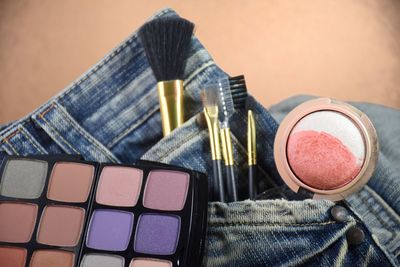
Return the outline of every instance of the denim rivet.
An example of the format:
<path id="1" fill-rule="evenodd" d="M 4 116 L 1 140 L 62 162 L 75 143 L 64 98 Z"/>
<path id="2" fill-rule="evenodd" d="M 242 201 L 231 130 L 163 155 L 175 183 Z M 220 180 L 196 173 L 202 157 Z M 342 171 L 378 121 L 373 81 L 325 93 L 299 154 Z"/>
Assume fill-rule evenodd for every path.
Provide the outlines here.
<path id="1" fill-rule="evenodd" d="M 350 245 L 358 245 L 362 243 L 364 241 L 365 237 L 364 231 L 359 227 L 357 226 L 352 226 L 347 232 L 346 234 L 347 240 Z"/>
<path id="2" fill-rule="evenodd" d="M 349 213 L 347 209 L 341 206 L 337 206 L 339 205 L 335 206 L 330 210 L 331 215 L 334 219 L 335 220 L 339 222 L 343 222 L 346 221 L 349 215 Z"/>
<path id="3" fill-rule="evenodd" d="M 200 112 L 196 117 L 196 121 L 197 123 L 200 128 L 206 128 L 207 124 L 206 119 L 203 112 Z"/>

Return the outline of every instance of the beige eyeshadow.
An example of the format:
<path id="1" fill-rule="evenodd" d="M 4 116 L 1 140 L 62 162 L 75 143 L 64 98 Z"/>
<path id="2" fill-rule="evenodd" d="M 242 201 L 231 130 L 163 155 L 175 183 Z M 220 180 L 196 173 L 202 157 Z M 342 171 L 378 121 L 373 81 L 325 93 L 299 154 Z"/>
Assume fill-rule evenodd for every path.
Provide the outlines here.
<path id="1" fill-rule="evenodd" d="M 80 238 L 82 230 L 85 212 L 84 209 L 75 207 L 67 206 L 63 206 L 54 205 L 50 206 L 46 206 L 43 212 L 39 227 L 37 241 L 44 244 L 52 245 L 69 247 L 76 246 Z"/>
<path id="2" fill-rule="evenodd" d="M 89 194 L 93 180 L 94 168 L 92 165 L 85 164 L 72 162 L 59 162 L 54 165 L 51 175 L 47 197 L 50 199 L 67 202 L 71 202 L 75 203 L 84 202 L 88 199 Z"/>
<path id="3" fill-rule="evenodd" d="M 24 267 L 25 265 L 27 250 L 23 248 L 13 247 L 0 247 L 0 266 L 13 267 Z"/>
<path id="4" fill-rule="evenodd" d="M 38 209 L 37 205 L 25 203 L 9 202 L 2 202 L 0 205 L 0 241 L 7 242 L 17 243 L 22 242 L 28 242 L 31 238 L 34 228 Z"/>
<path id="5" fill-rule="evenodd" d="M 60 250 L 39 250 L 34 252 L 30 263 L 30 267 L 72 267 L 74 263 L 74 259 L 75 257 L 73 253 Z"/>
<path id="6" fill-rule="evenodd" d="M 130 264 L 129 267 L 172 267 L 172 262 L 168 261 L 161 260 L 155 259 L 151 259 L 144 258 L 142 259 L 133 259 Z"/>

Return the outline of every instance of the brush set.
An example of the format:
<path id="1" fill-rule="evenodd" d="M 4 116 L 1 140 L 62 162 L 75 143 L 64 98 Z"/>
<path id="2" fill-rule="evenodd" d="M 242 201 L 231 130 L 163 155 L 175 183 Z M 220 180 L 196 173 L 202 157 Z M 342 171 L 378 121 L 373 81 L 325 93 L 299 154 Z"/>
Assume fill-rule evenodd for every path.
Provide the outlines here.
<path id="1" fill-rule="evenodd" d="M 149 64 L 157 81 L 163 135 L 166 136 L 184 123 L 184 70 L 191 42 L 191 38 L 194 30 L 194 24 L 186 19 L 175 17 L 169 18 L 159 18 L 146 23 L 139 31 L 139 36 L 143 45 Z M 244 76 L 222 78 L 207 84 L 202 93 L 202 98 L 204 106 L 204 112 L 209 130 L 210 148 L 213 167 L 213 182 L 210 186 L 209 194 L 211 200 L 226 201 L 238 201 L 238 195 L 234 167 L 234 159 L 229 122 L 236 109 L 244 109 L 247 97 L 247 91 Z M 249 181 L 253 181 L 253 176 L 255 172 L 255 160 L 249 160 Z M 252 137 L 250 141 L 254 143 L 251 148 L 255 147 L 255 141 Z M 251 133 L 255 136 L 253 122 Z M 249 155 L 255 155 L 254 148 Z M 254 192 L 254 188 L 248 191 Z M 226 178 L 222 177 L 225 172 Z"/>
<path id="2" fill-rule="evenodd" d="M 235 176 L 234 163 L 235 163 L 232 143 L 231 139 L 230 120 L 234 114 L 235 110 L 244 109 L 246 105 L 247 95 L 247 90 L 244 75 L 232 77 L 223 77 L 215 81 L 210 82 L 204 86 L 202 97 L 204 112 L 209 131 L 211 152 L 213 163 L 213 171 L 215 184 L 213 200 L 225 202 L 238 201 L 237 181 Z M 248 154 L 249 186 L 249 198 L 254 198 L 256 194 L 255 186 L 256 144 L 256 138 L 254 118 L 251 109 L 248 112 Z M 222 169 L 222 157 L 225 165 L 225 172 Z M 224 172 L 226 177 L 223 176 Z"/>

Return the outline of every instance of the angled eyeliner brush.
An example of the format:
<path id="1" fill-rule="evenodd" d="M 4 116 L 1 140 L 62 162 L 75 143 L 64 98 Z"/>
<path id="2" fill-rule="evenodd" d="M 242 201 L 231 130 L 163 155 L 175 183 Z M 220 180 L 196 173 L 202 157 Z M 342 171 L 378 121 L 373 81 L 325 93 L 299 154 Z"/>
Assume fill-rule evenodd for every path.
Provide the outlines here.
<path id="1" fill-rule="evenodd" d="M 168 135 L 171 131 L 183 124 L 184 120 L 183 75 L 194 28 L 194 24 L 189 21 L 182 18 L 173 17 L 171 18 L 159 18 L 148 22 L 141 27 L 138 34 L 144 48 L 149 63 L 158 82 L 157 85 L 162 123 L 163 136 Z"/>
<path id="2" fill-rule="evenodd" d="M 210 190 L 212 193 L 211 200 L 225 202 L 225 192 L 223 180 L 222 169 L 222 165 L 221 146 L 219 136 L 219 123 L 218 92 L 215 87 L 209 87 L 205 86 L 207 87 L 202 91 L 202 98 L 204 109 L 204 113 L 208 127 L 209 133 L 210 144 L 211 154 L 213 165 L 213 177 L 212 190 Z"/>

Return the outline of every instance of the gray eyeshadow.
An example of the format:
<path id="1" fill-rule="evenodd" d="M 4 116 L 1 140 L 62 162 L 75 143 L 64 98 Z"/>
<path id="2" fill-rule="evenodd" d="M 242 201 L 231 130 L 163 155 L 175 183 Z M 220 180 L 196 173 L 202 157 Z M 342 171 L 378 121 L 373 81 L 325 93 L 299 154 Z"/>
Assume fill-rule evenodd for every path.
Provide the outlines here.
<path id="1" fill-rule="evenodd" d="M 46 178 L 48 165 L 47 162 L 35 160 L 22 160 L 9 160 L 6 164 L 3 174 L 2 181 L 0 187 L 0 194 L 4 196 L 11 197 L 30 199 L 38 198 L 42 193 Z"/>
<path id="2" fill-rule="evenodd" d="M 124 260 L 122 257 L 110 255 L 92 254 L 86 254 L 80 266 L 81 267 L 123 267 L 124 265 Z"/>

